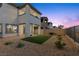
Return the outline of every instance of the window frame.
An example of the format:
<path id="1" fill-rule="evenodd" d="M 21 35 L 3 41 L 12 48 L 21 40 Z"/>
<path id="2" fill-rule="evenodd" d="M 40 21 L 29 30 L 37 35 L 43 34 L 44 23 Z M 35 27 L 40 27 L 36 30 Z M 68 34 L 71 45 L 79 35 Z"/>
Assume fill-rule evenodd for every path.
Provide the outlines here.
<path id="1" fill-rule="evenodd" d="M 5 24 L 5 33 L 8 34 L 14 33 L 18 33 L 18 25 L 14 24 Z M 16 32 L 8 32 L 7 27 L 9 25 L 13 26 L 11 27 L 16 26 L 17 28 Z"/>

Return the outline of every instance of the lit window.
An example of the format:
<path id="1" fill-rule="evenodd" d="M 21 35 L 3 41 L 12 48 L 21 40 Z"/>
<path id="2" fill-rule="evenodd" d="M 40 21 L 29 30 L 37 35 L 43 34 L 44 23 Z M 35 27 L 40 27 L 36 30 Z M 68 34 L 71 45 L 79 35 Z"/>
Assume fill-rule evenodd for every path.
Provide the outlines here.
<path id="1" fill-rule="evenodd" d="M 47 23 L 47 21 L 44 22 Z"/>
<path id="2" fill-rule="evenodd" d="M 16 33 L 17 31 L 17 26 L 15 25 L 6 25 L 6 33 Z"/>

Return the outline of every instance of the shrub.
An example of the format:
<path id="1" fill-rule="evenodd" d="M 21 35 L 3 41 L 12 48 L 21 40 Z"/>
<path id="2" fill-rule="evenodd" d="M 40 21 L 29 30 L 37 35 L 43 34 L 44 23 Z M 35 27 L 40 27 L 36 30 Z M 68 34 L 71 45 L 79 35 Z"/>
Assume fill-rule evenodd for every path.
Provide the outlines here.
<path id="1" fill-rule="evenodd" d="M 22 42 L 20 42 L 17 46 L 17 48 L 21 48 L 24 47 L 24 43 Z"/>
<path id="2" fill-rule="evenodd" d="M 59 49 L 63 49 L 64 48 L 66 44 L 63 42 L 61 37 L 59 35 L 58 41 L 55 42 L 56 47 Z"/>
<path id="3" fill-rule="evenodd" d="M 54 35 L 54 33 L 49 33 L 50 35 Z"/>
<path id="4" fill-rule="evenodd" d="M 12 44 L 12 42 L 11 42 L 7 42 L 3 44 L 8 45 Z"/>
<path id="5" fill-rule="evenodd" d="M 58 40 L 62 40 L 62 39 L 61 35 L 58 35 Z"/>

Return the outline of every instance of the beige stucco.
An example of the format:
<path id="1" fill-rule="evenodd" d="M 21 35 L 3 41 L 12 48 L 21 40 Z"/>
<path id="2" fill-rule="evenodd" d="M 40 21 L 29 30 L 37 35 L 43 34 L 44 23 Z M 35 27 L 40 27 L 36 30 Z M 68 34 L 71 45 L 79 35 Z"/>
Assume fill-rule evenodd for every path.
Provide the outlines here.
<path id="1" fill-rule="evenodd" d="M 2 4 L 2 7 L 0 9 L 0 23 L 12 23 L 10 24 L 15 23 L 17 22 L 16 18 L 17 20 L 17 9 L 16 8 L 11 6 L 11 5 L 6 4 Z"/>
<path id="2" fill-rule="evenodd" d="M 17 10 L 19 11 L 19 15 L 21 15 L 25 13 L 26 13 L 26 5 L 24 8 Z"/>
<path id="3" fill-rule="evenodd" d="M 30 8 L 30 13 L 34 16 L 40 17 L 40 13 L 39 15 L 37 12 Z"/>
<path id="4" fill-rule="evenodd" d="M 40 35 L 40 29 L 41 31 L 40 26 L 31 24 L 30 27 L 30 31 L 32 36 L 35 36 Z M 37 29 L 33 28 L 36 27 L 37 27 Z"/>
<path id="5" fill-rule="evenodd" d="M 22 36 L 20 35 L 25 35 L 24 31 L 25 27 L 24 29 L 25 25 L 26 24 L 22 24 L 20 25 L 19 26 L 19 35 Z"/>
<path id="6" fill-rule="evenodd" d="M 34 33 L 34 26 L 32 30 L 33 32 L 30 31 L 30 24 L 33 23 L 31 24 L 40 26 L 41 23 L 39 18 L 33 17 L 36 16 L 40 17 L 40 14 L 38 13 L 32 8 L 27 4 L 24 8 L 20 9 L 20 10 L 13 6 L 8 4 L 3 3 L 2 7 L 0 9 L 0 23 L 2 24 L 2 28 L 3 32 L 2 30 L 3 33 L 0 35 L 5 36 L 13 36 L 11 35 L 15 36 L 13 35 L 19 35 L 17 34 L 23 35 L 23 25 L 19 26 L 19 33 L 9 33 L 11 34 L 8 33 L 7 35 L 6 31 L 5 27 L 6 29 L 6 24 L 13 24 L 17 25 L 21 24 L 25 24 L 25 37 L 29 37 L 30 35 Z M 26 13 L 24 15 L 20 15 L 19 17 L 18 13 L 19 12 L 22 14 L 24 12 Z M 38 26 L 39 29 L 37 31 L 40 35 L 39 31 L 40 33 L 40 29 Z M 34 16 L 30 15 L 30 14 L 34 13 Z M 31 11 L 32 11 L 32 12 L 31 13 Z"/>
<path id="7" fill-rule="evenodd" d="M 40 18 L 40 14 L 38 13 L 28 5 L 27 6 L 27 11 L 34 16 L 36 16 Z"/>

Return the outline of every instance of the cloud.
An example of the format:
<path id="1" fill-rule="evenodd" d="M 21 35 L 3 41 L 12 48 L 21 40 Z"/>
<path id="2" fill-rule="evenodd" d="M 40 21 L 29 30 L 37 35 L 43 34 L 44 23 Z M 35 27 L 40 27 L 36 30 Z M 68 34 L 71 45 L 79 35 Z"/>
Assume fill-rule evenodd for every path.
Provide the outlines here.
<path id="1" fill-rule="evenodd" d="M 66 27 L 70 27 L 79 25 L 79 19 L 78 18 L 73 20 L 72 20 L 65 22 L 64 23 L 65 28 Z"/>

